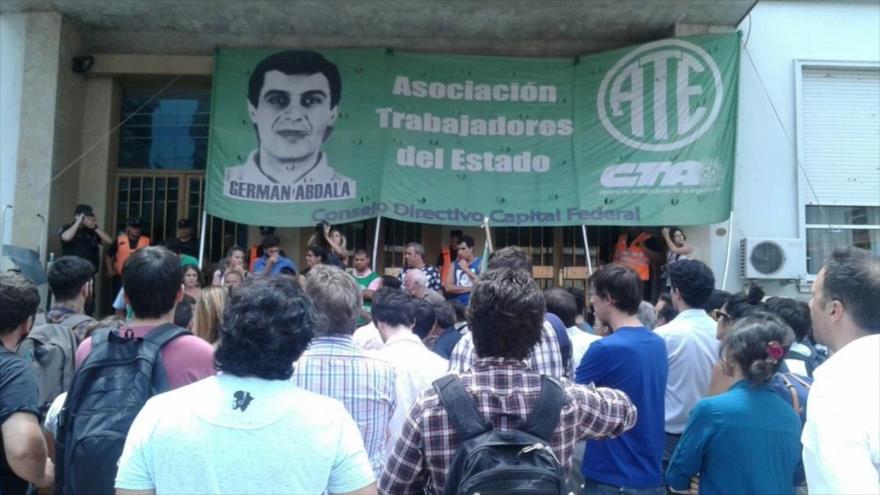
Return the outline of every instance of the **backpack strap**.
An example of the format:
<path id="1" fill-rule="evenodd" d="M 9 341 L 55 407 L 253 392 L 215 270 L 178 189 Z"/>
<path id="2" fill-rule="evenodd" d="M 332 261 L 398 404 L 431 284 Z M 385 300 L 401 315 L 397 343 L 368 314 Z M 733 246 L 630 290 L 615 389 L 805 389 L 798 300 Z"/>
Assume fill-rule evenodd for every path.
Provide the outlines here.
<path id="1" fill-rule="evenodd" d="M 807 382 L 804 378 L 794 373 L 787 373 L 783 375 L 799 383 L 805 388 L 808 390 L 811 388 L 811 383 Z"/>
<path id="2" fill-rule="evenodd" d="M 190 334 L 190 332 L 182 328 L 171 323 L 165 323 L 156 327 L 144 336 L 144 340 L 151 343 L 161 349 L 165 345 L 172 340 L 184 335 Z"/>
<path id="3" fill-rule="evenodd" d="M 558 380 L 552 377 L 544 375 L 542 378 L 542 384 L 540 394 L 535 404 L 531 414 L 521 430 L 547 441 L 549 443 L 554 432 L 558 424 L 565 397 L 562 385 Z"/>
<path id="4" fill-rule="evenodd" d="M 72 329 L 85 322 L 94 319 L 88 315 L 80 313 L 74 313 L 76 314 L 71 314 L 64 318 L 60 324 L 70 329 Z"/>
<path id="5" fill-rule="evenodd" d="M 799 402 L 798 392 L 794 384 L 790 381 L 789 377 L 793 376 L 788 373 L 779 373 L 782 379 L 791 396 L 792 406 L 795 411 L 799 414 L 801 410 Z"/>
<path id="6" fill-rule="evenodd" d="M 450 374 L 433 382 L 433 387 L 438 394 L 440 400 L 447 412 L 450 420 L 463 441 L 473 438 L 492 429 L 492 424 L 487 422 L 478 411 L 472 398 L 456 374 Z"/>

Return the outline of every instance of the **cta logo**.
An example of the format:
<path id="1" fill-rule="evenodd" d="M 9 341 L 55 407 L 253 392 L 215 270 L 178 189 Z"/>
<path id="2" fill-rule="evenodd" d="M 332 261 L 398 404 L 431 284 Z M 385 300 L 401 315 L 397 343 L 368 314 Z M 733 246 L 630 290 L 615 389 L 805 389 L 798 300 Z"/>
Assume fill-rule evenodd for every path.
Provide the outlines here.
<path id="1" fill-rule="evenodd" d="M 723 90 L 720 71 L 712 58 L 703 48 L 683 40 L 671 39 L 646 44 L 632 51 L 617 62 L 603 78 L 597 96 L 597 109 L 602 124 L 615 139 L 632 148 L 649 151 L 670 151 L 689 145 L 708 131 L 718 116 L 721 107 Z"/>

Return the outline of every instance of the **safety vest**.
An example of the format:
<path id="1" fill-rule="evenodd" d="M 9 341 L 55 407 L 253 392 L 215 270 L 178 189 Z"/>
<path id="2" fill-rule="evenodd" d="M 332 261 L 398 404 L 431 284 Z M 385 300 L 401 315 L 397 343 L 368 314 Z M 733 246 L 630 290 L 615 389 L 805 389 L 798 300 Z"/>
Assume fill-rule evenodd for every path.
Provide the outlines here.
<path id="1" fill-rule="evenodd" d="M 614 262 L 630 268 L 636 272 L 641 280 L 646 281 L 650 279 L 650 262 L 643 246 L 644 242 L 652 237 L 648 234 L 643 232 L 639 234 L 631 244 L 627 246 L 627 234 L 621 234 L 615 247 Z"/>
<path id="2" fill-rule="evenodd" d="M 254 272 L 254 267 L 257 261 L 260 257 L 258 255 L 258 250 L 260 246 L 256 245 L 250 246 L 249 255 L 249 267 L 248 272 Z"/>
<path id="3" fill-rule="evenodd" d="M 146 235 L 141 235 L 138 239 L 137 244 L 135 249 L 131 249 L 128 235 L 119 235 L 117 239 L 117 248 L 115 265 L 116 275 L 121 276 L 124 264 L 128 257 L 136 250 L 150 245 L 150 240 Z"/>

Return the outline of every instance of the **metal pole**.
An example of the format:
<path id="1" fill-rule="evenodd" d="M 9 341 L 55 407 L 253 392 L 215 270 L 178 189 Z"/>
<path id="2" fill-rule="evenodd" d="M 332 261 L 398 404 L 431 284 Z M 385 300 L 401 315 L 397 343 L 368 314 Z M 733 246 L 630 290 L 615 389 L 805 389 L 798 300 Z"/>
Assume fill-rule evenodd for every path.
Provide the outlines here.
<path id="1" fill-rule="evenodd" d="M 725 258 L 725 263 L 722 281 L 721 290 L 726 290 L 726 285 L 728 277 L 732 247 L 733 236 L 732 235 L 732 229 L 734 217 L 734 212 L 735 211 L 731 210 L 728 223 L 728 228 L 727 235 L 728 237 L 727 250 Z"/>
<path id="2" fill-rule="evenodd" d="M 375 271 L 377 264 L 377 253 L 379 241 L 379 236 L 381 221 L 381 216 L 377 216 L 374 235 L 374 239 L 372 255 L 372 270 Z"/>
<path id="3" fill-rule="evenodd" d="M 205 208 L 203 207 L 201 223 L 200 230 L 200 236 L 199 259 L 199 267 L 205 266 L 203 264 L 206 238 L 207 222 L 207 213 Z"/>
<path id="4" fill-rule="evenodd" d="M 590 254 L 588 239 L 586 225 L 582 225 L 582 232 L 584 243 L 585 253 L 587 264 L 588 272 L 588 276 L 592 276 L 593 272 L 592 267 L 591 255 Z"/>
<path id="5" fill-rule="evenodd" d="M 491 233 L 489 225 L 490 218 L 488 216 L 484 217 L 483 227 L 486 233 L 486 241 L 488 245 L 489 253 L 494 252 L 494 248 L 491 237 Z"/>

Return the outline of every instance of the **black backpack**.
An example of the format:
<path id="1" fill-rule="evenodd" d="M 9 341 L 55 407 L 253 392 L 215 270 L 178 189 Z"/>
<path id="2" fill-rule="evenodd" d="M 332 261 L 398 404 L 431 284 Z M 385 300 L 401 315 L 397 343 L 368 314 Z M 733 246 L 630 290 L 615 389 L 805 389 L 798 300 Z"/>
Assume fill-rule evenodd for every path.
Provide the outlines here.
<path id="1" fill-rule="evenodd" d="M 109 328 L 100 328 L 93 333 L 91 352 L 74 377 L 64 405 L 59 415 L 55 462 L 56 472 L 55 493 L 68 495 L 89 494 L 113 494 L 117 463 L 122 452 L 127 433 L 137 414 L 150 397 L 169 389 L 166 373 L 161 360 L 160 350 L 168 342 L 189 332 L 171 324 L 163 324 L 153 329 L 143 338 L 134 339 L 129 336 L 121 336 Z"/>
<path id="2" fill-rule="evenodd" d="M 553 378 L 544 375 L 540 395 L 529 418 L 520 430 L 510 431 L 497 430 L 481 416 L 469 394 L 456 375 L 448 375 L 434 382 L 434 388 L 461 440 L 447 472 L 445 491 L 446 495 L 495 494 L 503 495 L 534 494 L 568 494 L 565 473 L 549 444 L 553 433 L 558 423 L 564 399 L 562 385 Z"/>

